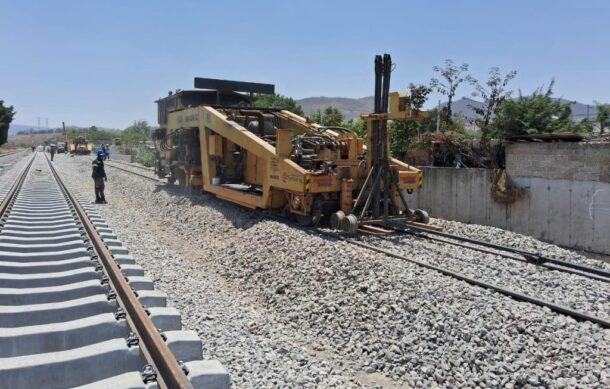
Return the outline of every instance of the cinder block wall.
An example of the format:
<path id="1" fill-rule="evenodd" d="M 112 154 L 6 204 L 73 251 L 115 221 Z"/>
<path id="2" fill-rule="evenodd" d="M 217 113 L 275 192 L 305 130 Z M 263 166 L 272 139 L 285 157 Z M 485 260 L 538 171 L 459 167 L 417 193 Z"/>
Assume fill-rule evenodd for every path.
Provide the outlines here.
<path id="1" fill-rule="evenodd" d="M 610 143 L 578 143 L 560 142 L 556 143 L 516 143 L 508 144 L 506 148 L 506 170 L 509 175 L 516 177 L 535 177 L 555 179 L 610 182 Z"/>
<path id="2" fill-rule="evenodd" d="M 424 187 L 409 196 L 411 207 L 426 209 L 434 216 L 463 222 L 494 226 L 521 233 L 558 245 L 601 253 L 610 255 L 610 144 L 557 143 L 553 144 L 539 144 L 526 143 L 509 145 L 506 154 L 507 172 L 518 186 L 526 188 L 526 196 L 509 205 L 495 203 L 490 194 L 490 171 L 483 169 L 465 169 L 424 167 Z"/>

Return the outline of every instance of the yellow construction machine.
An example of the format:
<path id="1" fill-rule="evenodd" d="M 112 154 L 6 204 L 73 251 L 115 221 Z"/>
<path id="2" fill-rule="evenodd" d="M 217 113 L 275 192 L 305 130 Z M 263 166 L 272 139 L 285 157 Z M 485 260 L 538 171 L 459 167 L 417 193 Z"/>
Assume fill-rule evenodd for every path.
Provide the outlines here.
<path id="1" fill-rule="evenodd" d="M 417 120 L 406 103 L 407 95 L 389 92 L 390 57 L 376 57 L 375 112 L 364 116 L 368 133 L 367 142 L 345 128 L 322 126 L 286 110 L 252 107 L 253 93 L 274 94 L 274 85 L 199 78 L 195 78 L 195 90 L 179 91 L 157 100 L 159 128 L 152 133 L 157 152 L 156 169 L 158 176 L 186 187 L 193 187 L 248 208 L 275 211 L 294 216 L 303 225 L 317 225 L 324 216 L 330 217 L 332 227 L 352 232 L 364 224 L 380 224 L 401 220 L 427 222 L 427 215 L 422 211 L 409 210 L 403 193 L 422 187 L 422 172 L 414 167 L 389 157 L 387 120 Z"/>
<path id="2" fill-rule="evenodd" d="M 84 136 L 76 136 L 73 140 L 71 144 L 69 144 L 69 150 L 70 154 L 75 155 L 87 155 L 91 154 L 92 147 Z"/>

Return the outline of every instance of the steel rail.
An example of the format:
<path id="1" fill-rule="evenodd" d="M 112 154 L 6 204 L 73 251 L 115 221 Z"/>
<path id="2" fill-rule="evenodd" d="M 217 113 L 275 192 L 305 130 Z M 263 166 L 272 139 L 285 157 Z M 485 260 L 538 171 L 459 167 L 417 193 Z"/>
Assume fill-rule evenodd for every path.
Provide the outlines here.
<path id="1" fill-rule="evenodd" d="M 140 173 L 129 170 L 124 168 L 109 164 L 106 163 L 105 165 L 119 170 L 133 174 L 147 179 L 152 180 L 156 182 L 161 182 L 161 180 L 155 177 L 151 177 Z"/>
<path id="2" fill-rule="evenodd" d="M 21 153 L 25 151 L 26 150 L 16 150 L 16 151 L 0 154 L 0 158 L 5 157 L 19 153 Z"/>
<path id="3" fill-rule="evenodd" d="M 131 167 L 140 169 L 155 173 L 154 172 L 154 169 L 152 168 L 136 165 L 129 163 L 124 162 L 117 160 L 108 160 L 104 162 L 106 163 L 110 162 L 113 163 Z"/>
<path id="4" fill-rule="evenodd" d="M 543 267 L 548 269 L 565 273 L 577 275 L 603 282 L 610 283 L 610 278 L 605 277 L 584 271 L 569 268 L 565 268 L 551 263 L 540 263 L 516 256 L 509 253 L 504 253 L 480 247 L 471 246 L 463 243 L 453 242 L 438 238 L 417 234 L 415 236 L 430 240 L 447 244 L 466 248 L 481 252 L 508 258 L 527 264 Z"/>
<path id="5" fill-rule="evenodd" d="M 45 154 L 50 168 L 60 188 L 75 210 L 94 248 L 96 254 L 102 265 L 111 285 L 117 296 L 117 301 L 126 313 L 130 326 L 139 338 L 139 345 L 149 363 L 153 366 L 158 374 L 157 379 L 161 387 L 168 388 L 187 388 L 192 389 L 192 385 L 162 337 L 146 311 L 140 303 L 136 295 L 121 272 L 112 255 L 101 238 L 79 202 L 67 188 L 58 173 Z"/>
<path id="6" fill-rule="evenodd" d="M 547 308 L 555 312 L 569 316 L 579 321 L 587 321 L 595 323 L 604 328 L 610 328 L 610 320 L 598 317 L 588 313 L 575 310 L 565 306 L 547 301 L 528 295 L 497 285 L 481 281 L 441 267 L 416 260 L 390 251 L 382 248 L 373 246 L 368 244 L 338 236 L 335 237 L 341 240 L 394 258 L 403 260 L 417 265 L 466 282 L 473 285 L 498 292 L 519 301 L 523 301 Z"/>
<path id="7" fill-rule="evenodd" d="M 604 328 L 610 328 L 610 320 L 598 317 L 586 312 L 582 312 L 562 305 L 547 301 L 494 284 L 481 281 L 441 267 L 420 261 L 395 253 L 385 249 L 364 243 L 332 232 L 324 231 L 318 228 L 314 229 L 304 227 L 299 225 L 292 221 L 288 221 L 289 224 L 307 233 L 313 233 L 335 239 L 395 258 L 403 260 L 428 269 L 436 271 L 444 275 L 455 278 L 473 285 L 497 292 L 512 298 L 518 301 L 522 301 L 543 307 L 548 307 L 551 311 L 569 316 L 579 321 L 588 321 L 599 325 Z M 262 215 L 267 219 L 287 222 L 286 218 L 271 214 L 262 212 Z"/>
<path id="8" fill-rule="evenodd" d="M 517 260 L 521 259 L 501 253 L 491 251 L 455 242 L 448 241 L 427 235 L 426 234 L 434 235 L 460 242 L 464 242 L 505 252 L 522 256 L 522 261 L 549 269 L 582 276 L 587 277 L 604 282 L 610 282 L 610 271 L 573 263 L 562 260 L 546 257 L 536 253 L 492 243 L 455 235 L 439 231 L 430 230 L 414 226 L 410 226 L 406 229 L 396 227 L 392 227 L 393 231 L 409 234 L 427 239 L 468 248 L 475 250 L 502 256 Z"/>

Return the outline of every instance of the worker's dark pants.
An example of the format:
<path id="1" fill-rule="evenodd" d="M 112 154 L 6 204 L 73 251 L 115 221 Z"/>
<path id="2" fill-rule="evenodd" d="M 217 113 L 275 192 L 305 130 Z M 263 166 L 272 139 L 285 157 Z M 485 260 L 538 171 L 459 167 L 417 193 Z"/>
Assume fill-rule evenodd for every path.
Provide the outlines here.
<path id="1" fill-rule="evenodd" d="M 105 188 L 104 178 L 94 178 L 95 188 L 96 203 L 103 202 L 105 202 L 104 190 Z"/>
<path id="2" fill-rule="evenodd" d="M 53 161 L 55 153 L 53 152 L 50 153 L 51 157 L 51 161 Z"/>

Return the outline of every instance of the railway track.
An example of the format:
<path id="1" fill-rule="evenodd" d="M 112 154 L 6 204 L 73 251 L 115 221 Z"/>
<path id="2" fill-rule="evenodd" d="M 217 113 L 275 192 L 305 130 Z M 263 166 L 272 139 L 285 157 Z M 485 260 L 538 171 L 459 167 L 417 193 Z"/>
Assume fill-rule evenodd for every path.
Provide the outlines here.
<path id="1" fill-rule="evenodd" d="M 157 182 L 162 182 L 159 178 L 152 176 L 147 175 L 115 165 L 116 161 L 107 161 L 103 164 L 106 166 L 112 167 L 113 168 L 119 170 L 150 180 Z M 152 170 L 138 166 L 127 164 L 121 163 L 121 165 L 123 165 L 136 168 L 145 169 L 154 174 Z"/>
<path id="2" fill-rule="evenodd" d="M 439 266 L 411 258 L 383 247 L 379 242 L 372 244 L 361 241 L 358 237 L 355 237 L 336 232 L 332 232 L 322 229 L 316 229 L 313 233 L 360 247 L 378 253 L 410 263 L 427 269 L 436 271 L 446 276 L 463 281 L 471 285 L 490 290 L 509 297 L 515 300 L 525 302 L 542 307 L 547 308 L 556 313 L 568 316 L 578 321 L 587 321 L 597 324 L 603 328 L 610 328 L 610 320 L 605 318 L 600 317 L 588 312 L 584 312 L 556 303 L 489 282 L 485 282 L 479 279 Z M 285 218 L 273 215 L 265 214 L 265 217 L 276 220 L 287 221 Z M 294 222 L 288 222 L 295 227 L 307 231 L 311 231 L 311 229 L 307 229 Z M 582 276 L 579 271 L 571 272 L 576 275 Z M 594 269 L 596 273 L 604 271 L 600 269 Z M 588 274 L 584 276 L 592 276 Z"/>
<path id="3" fill-rule="evenodd" d="M 447 244 L 455 245 L 500 256 L 510 259 L 535 265 L 550 270 L 562 272 L 597 280 L 603 282 L 610 282 L 610 272 L 605 270 L 547 257 L 541 254 L 472 239 L 429 229 L 409 225 L 408 227 L 390 226 L 391 230 L 397 234 L 407 234 Z M 587 312 L 582 312 L 563 305 L 552 302 L 495 284 L 462 274 L 443 267 L 416 260 L 384 248 L 378 245 L 369 244 L 343 234 L 317 229 L 316 233 L 342 241 L 423 267 L 437 271 L 444 275 L 463 281 L 476 286 L 491 290 L 519 301 L 527 302 L 541 307 L 545 307 L 557 313 L 569 316 L 579 321 L 589 321 L 597 324 L 604 328 L 610 328 L 610 320 L 596 316 Z M 130 170 L 112 166 L 118 169 L 156 181 L 161 181 Z M 265 213 L 265 217 L 288 222 L 285 218 Z M 295 223 L 294 227 L 303 228 Z"/>
<path id="4" fill-rule="evenodd" d="M 24 150 L 17 150 L 15 151 L 9 152 L 0 154 L 0 158 L 6 157 L 12 155 L 26 151 Z"/>
<path id="5" fill-rule="evenodd" d="M 61 177 L 44 154 L 36 152 L 0 204 L 0 371 L 0 386 L 10 388 L 63 388 L 72 387 L 105 388 L 116 387 L 145 388 L 156 385 L 162 388 L 224 388 L 229 386 L 228 374 L 217 360 L 203 360 L 200 338 L 195 332 L 182 330 L 180 313 L 166 306 L 166 295 L 157 290 L 105 223 L 90 206 L 83 206 L 64 184 Z"/>
<path id="6" fill-rule="evenodd" d="M 154 173 L 154 169 L 148 167 L 136 165 L 132 163 L 123 162 L 118 160 L 108 160 L 104 162 L 106 163 L 111 162 L 111 163 L 121 165 L 128 166 L 134 168 L 136 168 L 141 170 L 148 171 L 152 173 Z"/>
<path id="7" fill-rule="evenodd" d="M 588 321 L 599 325 L 604 328 L 610 328 L 610 320 L 596 316 L 588 312 L 584 312 L 534 296 L 511 289 L 494 283 L 482 281 L 481 279 L 466 275 L 449 269 L 444 267 L 417 260 L 405 255 L 390 250 L 378 244 L 369 244 L 353 238 L 326 232 L 321 232 L 324 234 L 357 246 L 420 266 L 421 267 L 436 271 L 442 274 L 468 283 L 469 284 L 490 290 L 512 298 L 518 301 L 522 301 L 547 308 L 556 313 L 565 315 L 573 318 L 578 321 Z M 574 274 L 579 275 L 583 275 L 576 271 Z"/>
<path id="8" fill-rule="evenodd" d="M 610 283 L 610 272 L 606 270 L 583 265 L 576 263 L 548 257 L 535 252 L 514 248 L 461 236 L 431 229 L 413 226 L 403 227 L 393 226 L 392 230 L 397 233 L 401 234 L 405 234 L 433 241 L 462 247 L 503 257 L 509 259 L 534 265 L 551 270 L 572 274 L 589 278 L 608 283 Z"/>

